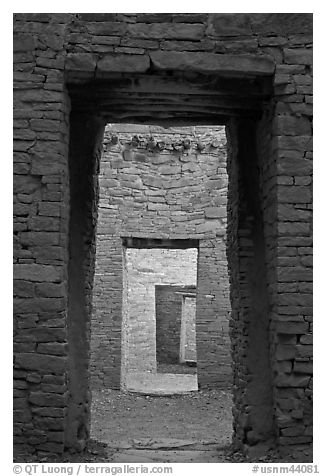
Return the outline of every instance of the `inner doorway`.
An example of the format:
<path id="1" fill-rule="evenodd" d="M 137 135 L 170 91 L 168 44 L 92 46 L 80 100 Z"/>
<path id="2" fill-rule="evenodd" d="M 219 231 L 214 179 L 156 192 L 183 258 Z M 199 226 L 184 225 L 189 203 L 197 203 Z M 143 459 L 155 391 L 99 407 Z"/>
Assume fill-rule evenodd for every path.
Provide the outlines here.
<path id="1" fill-rule="evenodd" d="M 143 263 L 138 276 L 152 277 L 151 291 L 154 296 L 154 285 L 175 285 L 196 287 L 196 360 L 200 386 L 210 388 L 228 386 L 231 382 L 231 361 L 228 322 L 230 310 L 228 271 L 226 253 L 226 212 L 228 184 L 226 165 L 226 138 L 223 126 L 164 127 L 129 124 L 107 125 L 101 163 L 99 212 L 96 245 L 96 259 L 91 348 L 91 374 L 94 387 L 105 388 L 125 388 L 125 370 L 129 365 L 124 348 L 129 343 L 125 329 L 127 302 L 126 287 L 126 264 L 135 250 L 144 254 L 142 261 L 146 262 L 151 252 L 157 254 L 150 268 Z M 179 275 L 171 267 L 172 278 L 153 277 L 153 269 L 159 261 L 159 248 L 166 255 L 175 253 L 174 259 L 170 258 L 170 262 L 176 264 L 177 255 L 184 254 L 177 268 Z M 156 369 L 155 343 L 150 347 L 152 355 L 150 359 L 143 355 L 142 364 L 150 363 L 145 370 L 151 371 Z M 156 330 L 154 324 L 155 307 L 153 298 L 150 306 L 153 326 L 152 339 L 154 343 Z M 192 263 L 198 262 L 198 266 L 187 269 L 186 253 L 192 253 Z M 172 298 L 178 300 L 182 308 L 182 294 L 177 294 Z"/>
<path id="2" fill-rule="evenodd" d="M 187 371 L 185 358 L 180 359 L 180 353 L 185 356 L 186 351 L 194 357 L 193 349 L 196 349 L 196 293 L 198 248 L 173 249 L 173 239 L 167 242 L 168 248 L 124 248 L 123 306 L 122 331 L 122 351 L 121 388 L 135 392 L 165 395 L 178 394 L 198 390 L 196 367 L 192 372 Z M 185 305 L 184 290 L 193 290 L 195 305 L 190 310 Z M 137 240 L 138 244 L 142 241 L 144 247 L 147 240 Z M 191 362 L 196 364 L 196 358 Z M 183 241 L 187 247 L 187 240 Z M 162 247 L 165 241 L 161 240 Z"/>

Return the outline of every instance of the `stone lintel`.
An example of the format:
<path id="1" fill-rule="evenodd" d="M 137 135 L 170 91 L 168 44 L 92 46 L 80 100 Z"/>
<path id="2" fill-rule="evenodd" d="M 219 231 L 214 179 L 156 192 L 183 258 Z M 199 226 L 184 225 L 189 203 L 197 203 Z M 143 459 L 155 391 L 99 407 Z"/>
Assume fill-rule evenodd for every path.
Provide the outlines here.
<path id="1" fill-rule="evenodd" d="M 149 57 L 146 55 L 136 55 L 116 54 L 114 55 L 106 55 L 98 61 L 97 68 L 97 72 L 111 73 L 141 73 L 145 72 L 149 69 L 150 65 Z"/>
<path id="2" fill-rule="evenodd" d="M 97 76 L 101 76 L 101 73 L 142 73 L 148 71 L 150 64 L 149 57 L 145 55 L 108 54 L 99 60 L 96 55 L 88 53 L 69 53 L 66 58 L 65 69 L 67 72 L 93 73 L 97 72 Z"/>
<path id="3" fill-rule="evenodd" d="M 88 53 L 68 53 L 65 64 L 65 69 L 72 71 L 91 72 L 95 71 L 97 59 L 95 55 Z"/>
<path id="4" fill-rule="evenodd" d="M 186 292 L 176 291 L 175 294 L 185 296 L 183 297 L 196 298 L 196 293 Z"/>
<path id="5" fill-rule="evenodd" d="M 245 77 L 249 75 L 272 75 L 275 69 L 275 65 L 271 59 L 264 56 L 250 55 L 235 55 L 193 52 L 156 51 L 148 53 L 154 66 L 158 69 L 168 69 L 200 72 L 204 73 L 233 74 L 238 76 L 240 75 Z"/>
<path id="6" fill-rule="evenodd" d="M 275 69 L 275 65 L 273 61 L 265 56 L 244 54 L 245 55 L 238 55 L 218 54 L 202 52 L 155 51 L 145 55 L 107 54 L 98 61 L 96 55 L 85 53 L 68 53 L 65 66 L 66 71 L 92 72 L 96 71 L 96 75 L 100 77 L 107 73 L 143 73 L 149 70 L 151 60 L 155 68 L 161 70 L 177 70 L 190 71 L 204 73 L 210 73 L 225 74 L 245 77 L 250 76 L 272 75 Z"/>

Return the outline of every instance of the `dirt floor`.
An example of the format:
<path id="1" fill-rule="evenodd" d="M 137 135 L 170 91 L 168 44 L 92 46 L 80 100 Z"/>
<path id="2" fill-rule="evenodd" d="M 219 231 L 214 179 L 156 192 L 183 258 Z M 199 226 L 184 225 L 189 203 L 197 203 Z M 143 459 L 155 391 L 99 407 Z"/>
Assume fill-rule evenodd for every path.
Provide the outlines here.
<path id="1" fill-rule="evenodd" d="M 93 439 L 105 444 L 109 448 L 116 451 L 111 454 L 111 461 L 120 463 L 137 462 L 212 462 L 224 460 L 225 449 L 231 444 L 232 430 L 232 401 L 230 392 L 220 390 L 195 392 L 184 395 L 158 396 L 140 395 L 111 390 L 93 391 L 92 408 L 91 435 Z"/>
<path id="2" fill-rule="evenodd" d="M 218 390 L 195 392 L 185 395 L 181 395 L 158 397 L 123 393 L 113 390 L 93 391 L 91 427 L 91 437 L 99 441 L 115 447 L 141 439 L 161 440 L 166 439 L 190 440 L 194 442 L 215 442 L 220 448 L 229 445 L 231 441 L 232 431 L 232 416 L 231 412 L 232 404 L 230 392 Z"/>

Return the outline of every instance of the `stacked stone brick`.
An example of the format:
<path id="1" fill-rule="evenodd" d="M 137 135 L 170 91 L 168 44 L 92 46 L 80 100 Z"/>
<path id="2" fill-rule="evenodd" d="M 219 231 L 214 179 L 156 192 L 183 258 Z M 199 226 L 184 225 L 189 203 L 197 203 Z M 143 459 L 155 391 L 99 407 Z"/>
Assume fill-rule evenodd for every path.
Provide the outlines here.
<path id="1" fill-rule="evenodd" d="M 214 119 L 220 123 L 227 122 L 230 148 L 229 264 L 231 268 L 232 334 L 235 388 L 234 411 L 235 442 L 256 448 L 259 442 L 276 441 L 282 450 L 291 454 L 297 461 L 311 458 L 312 426 L 311 268 L 312 81 L 312 15 L 286 14 L 16 14 L 14 20 L 14 164 L 15 392 L 15 441 L 34 451 L 62 451 L 64 447 L 81 449 L 87 439 L 89 428 L 88 375 L 91 283 L 93 274 L 97 192 L 95 183 L 101 141 L 105 122 L 133 122 L 141 116 L 145 121 L 179 119 L 193 123 Z M 262 368 L 254 366 L 254 354 L 246 354 L 246 349 L 257 349 Z M 270 421 L 265 429 L 258 424 L 262 416 L 269 414 Z M 254 333 L 256 321 L 262 330 Z"/>

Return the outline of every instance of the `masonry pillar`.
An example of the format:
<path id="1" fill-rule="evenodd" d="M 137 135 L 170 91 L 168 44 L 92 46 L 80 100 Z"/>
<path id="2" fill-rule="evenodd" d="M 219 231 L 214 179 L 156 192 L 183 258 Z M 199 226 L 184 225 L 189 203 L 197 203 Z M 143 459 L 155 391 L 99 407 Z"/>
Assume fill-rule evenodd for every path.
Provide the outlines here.
<path id="1" fill-rule="evenodd" d="M 68 409 L 66 429 L 66 446 L 79 450 L 84 447 L 89 436 L 89 414 L 90 404 L 89 381 L 89 354 L 91 307 L 93 278 L 95 262 L 95 230 L 97 215 L 97 178 L 103 131 L 103 126 L 97 119 L 86 116 L 72 114 L 71 118 L 69 162 L 70 180 L 70 209 L 68 283 L 68 331 L 69 351 L 68 370 L 69 388 Z"/>
<path id="2" fill-rule="evenodd" d="M 255 444 L 261 441 L 267 441 L 273 438 L 274 430 L 271 373 L 269 351 L 269 325 L 270 321 L 269 300 L 266 265 L 266 248 L 262 205 L 261 174 L 256 153 L 256 122 L 248 120 L 234 121 L 227 131 L 229 142 L 229 174 L 230 178 L 228 216 L 228 261 L 230 270 L 232 315 L 230 324 L 234 373 L 234 383 L 238 388 L 234 403 L 234 418 L 235 440 L 240 446 L 244 443 Z"/>
<path id="3" fill-rule="evenodd" d="M 184 294 L 182 297 L 181 324 L 180 333 L 180 363 L 191 362 L 197 362 L 196 347 L 196 300 L 195 296 Z"/>

